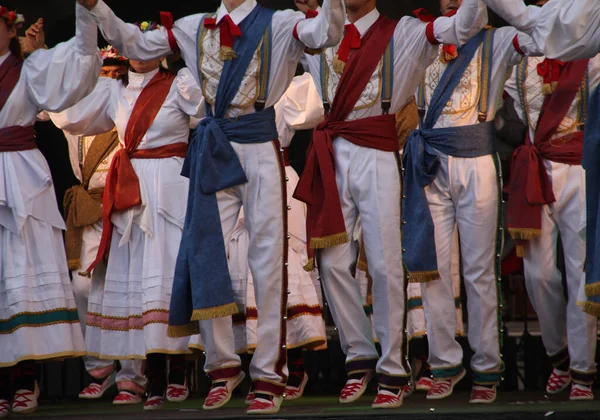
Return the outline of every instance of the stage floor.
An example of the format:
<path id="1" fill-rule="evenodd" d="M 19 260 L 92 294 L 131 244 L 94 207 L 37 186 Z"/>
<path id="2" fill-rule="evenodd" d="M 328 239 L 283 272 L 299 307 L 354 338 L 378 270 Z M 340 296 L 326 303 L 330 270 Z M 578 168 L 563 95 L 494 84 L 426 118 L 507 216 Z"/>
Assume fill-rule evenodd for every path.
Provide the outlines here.
<path id="1" fill-rule="evenodd" d="M 261 417 L 253 416 L 248 418 L 298 419 L 302 418 L 337 419 L 353 418 L 390 419 L 400 418 L 405 419 L 457 420 L 474 419 L 496 420 L 515 419 L 523 420 L 542 419 L 600 419 L 600 401 L 586 402 L 569 402 L 566 394 L 548 399 L 542 393 L 512 392 L 500 393 L 495 404 L 484 406 L 476 406 L 468 404 L 468 392 L 461 390 L 448 399 L 434 402 L 427 401 L 424 394 L 418 393 L 407 398 L 402 408 L 391 410 L 371 410 L 370 405 L 374 395 L 365 396 L 354 404 L 344 405 L 337 403 L 337 398 L 332 396 L 323 397 L 307 396 L 298 401 L 285 403 L 278 415 Z M 141 405 L 131 407 L 114 407 L 109 400 L 104 401 L 74 402 L 63 404 L 44 404 L 33 415 L 23 416 L 10 415 L 10 419 L 26 418 L 33 419 L 102 420 L 127 420 L 158 419 L 163 420 L 196 419 L 237 419 L 246 417 L 244 403 L 241 397 L 236 397 L 223 409 L 212 411 L 201 410 L 202 399 L 191 399 L 181 404 L 168 403 L 163 411 L 155 412 L 142 412 Z"/>

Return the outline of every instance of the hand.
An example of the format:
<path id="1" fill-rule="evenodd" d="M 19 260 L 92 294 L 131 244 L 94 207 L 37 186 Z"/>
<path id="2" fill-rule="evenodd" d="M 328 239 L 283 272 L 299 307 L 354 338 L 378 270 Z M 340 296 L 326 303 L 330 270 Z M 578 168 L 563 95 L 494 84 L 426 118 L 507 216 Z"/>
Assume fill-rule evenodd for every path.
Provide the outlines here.
<path id="1" fill-rule="evenodd" d="M 295 4 L 299 11 L 300 11 L 306 14 L 310 9 L 315 10 L 318 8 L 318 0 L 294 0 Z"/>
<path id="2" fill-rule="evenodd" d="M 45 36 L 43 28 L 43 20 L 44 19 L 40 18 L 26 30 L 26 37 L 20 37 L 19 40 L 23 54 L 26 55 L 30 54 L 39 49 L 45 48 Z"/>
<path id="3" fill-rule="evenodd" d="M 88 10 L 92 10 L 97 4 L 98 0 L 77 0 L 77 1 L 80 5 L 84 7 Z"/>

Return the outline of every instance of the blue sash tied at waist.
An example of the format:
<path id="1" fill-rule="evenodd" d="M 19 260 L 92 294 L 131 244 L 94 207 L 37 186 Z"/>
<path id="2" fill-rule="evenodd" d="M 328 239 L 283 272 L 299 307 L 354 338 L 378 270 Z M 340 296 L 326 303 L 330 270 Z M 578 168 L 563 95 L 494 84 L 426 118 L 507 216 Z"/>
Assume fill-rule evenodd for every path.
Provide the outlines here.
<path id="1" fill-rule="evenodd" d="M 433 129 L 427 129 L 415 130 L 408 138 L 403 155 L 404 182 L 403 187 L 402 212 L 402 236 L 407 245 L 403 255 L 404 261 L 410 273 L 420 273 L 425 278 L 429 274 L 437 270 L 433 222 L 424 188 L 431 184 L 437 176 L 440 165 L 439 154 L 463 158 L 474 158 L 495 153 L 495 129 L 492 122 L 467 126 Z M 419 281 L 418 278 L 410 281 Z"/>

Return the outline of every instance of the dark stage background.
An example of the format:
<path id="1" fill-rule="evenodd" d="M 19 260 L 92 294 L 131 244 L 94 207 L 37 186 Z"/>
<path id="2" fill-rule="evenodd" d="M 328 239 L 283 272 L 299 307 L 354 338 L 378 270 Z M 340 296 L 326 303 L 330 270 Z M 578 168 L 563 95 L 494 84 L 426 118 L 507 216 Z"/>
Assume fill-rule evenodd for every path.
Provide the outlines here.
<path id="1" fill-rule="evenodd" d="M 10 0 L 8 4 L 15 7 L 26 16 L 27 22 L 31 23 L 38 17 L 44 17 L 46 27 L 48 44 L 52 45 L 68 38 L 74 34 L 74 10 L 75 0 Z M 109 0 L 105 2 L 115 11 L 118 16 L 127 21 L 152 20 L 158 20 L 160 10 L 171 11 L 176 19 L 189 14 L 216 10 L 220 3 L 219 0 L 174 1 L 160 0 Z M 439 0 L 378 0 L 378 9 L 392 17 L 398 18 L 420 7 L 426 7 L 433 13 L 437 13 L 439 8 Z M 293 8 L 295 3 L 291 0 L 257 0 L 264 6 L 278 9 Z"/>
<path id="2" fill-rule="evenodd" d="M 53 45 L 74 35 L 74 10 L 75 0 L 6 0 L 1 3 L 16 8 L 27 17 L 27 23 L 33 23 L 39 16 L 44 18 L 48 45 Z M 160 10 L 171 11 L 176 19 L 194 13 L 213 11 L 219 6 L 220 0 L 175 1 L 161 0 L 106 0 L 107 4 L 113 9 L 118 16 L 127 21 L 158 20 Z M 398 18 L 411 13 L 415 9 L 424 7 L 434 14 L 439 14 L 439 0 L 377 0 L 378 9 L 391 17 Z M 293 8 L 295 3 L 291 0 L 258 0 L 262 5 L 277 9 Z M 497 24 L 496 19 L 491 18 L 493 24 Z"/>

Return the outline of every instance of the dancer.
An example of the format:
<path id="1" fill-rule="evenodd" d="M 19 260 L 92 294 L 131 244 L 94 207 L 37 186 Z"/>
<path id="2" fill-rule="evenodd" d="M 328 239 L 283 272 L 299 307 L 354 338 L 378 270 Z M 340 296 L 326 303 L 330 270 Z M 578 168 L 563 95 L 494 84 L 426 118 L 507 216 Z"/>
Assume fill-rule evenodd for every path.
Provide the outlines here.
<path id="1" fill-rule="evenodd" d="M 11 373 L 13 377 L 12 411 L 19 414 L 33 412 L 37 409 L 39 392 L 35 375 L 35 361 L 82 356 L 85 350 L 67 267 L 62 234 L 65 225 L 56 205 L 56 198 L 48 165 L 36 145 L 33 125 L 40 110 L 60 110 L 72 105 L 90 92 L 100 72 L 101 61 L 97 51 L 97 26 L 80 6 L 76 6 L 76 37 L 47 51 L 36 35 L 43 29 L 43 21 L 38 21 L 27 33 L 29 47 L 35 51 L 23 62 L 16 33 L 24 21 L 23 16 L 0 6 L 0 98 L 0 202 L 0 418 L 8 416 L 11 405 Z"/>
<path id="2" fill-rule="evenodd" d="M 307 163 L 294 197 L 308 204 L 308 236 L 310 248 L 318 250 L 317 259 L 327 300 L 339 332 L 343 351 L 346 355 L 347 382 L 340 395 L 340 403 L 354 402 L 363 394 L 375 370 L 379 384 L 378 394 L 373 404 L 373 408 L 393 408 L 402 405 L 403 388 L 409 381 L 410 369 L 405 360 L 405 278 L 400 230 L 400 204 L 401 196 L 397 132 L 395 128 L 395 114 L 413 97 L 424 70 L 435 58 L 439 41 L 463 45 L 472 35 L 479 32 L 487 20 L 486 8 L 479 1 L 465 1 L 456 16 L 442 18 L 434 23 L 427 24 L 406 16 L 399 23 L 380 16 L 374 0 L 346 1 L 348 22 L 344 39 L 337 47 L 325 50 L 320 56 L 307 56 L 311 73 L 320 87 L 328 118 L 316 129 L 308 154 Z M 351 270 L 356 261 L 357 251 L 354 242 L 350 242 L 359 213 L 361 221 L 370 274 L 373 279 L 373 312 L 376 335 L 382 347 L 381 358 L 377 353 L 368 319 L 361 304 L 359 288 Z M 410 261 L 406 261 L 412 281 L 432 279 L 436 274 L 423 272 Z"/>
<path id="3" fill-rule="evenodd" d="M 287 331 L 288 367 L 291 372 L 284 392 L 285 400 L 293 400 L 301 398 L 309 378 L 304 369 L 303 350 L 320 350 L 326 348 L 326 334 L 322 311 L 321 285 L 315 272 L 308 273 L 303 268 L 308 262 L 306 251 L 305 228 L 306 218 L 304 205 L 291 197 L 299 176 L 289 164 L 287 157 L 287 149 L 296 131 L 313 127 L 323 120 L 323 107 L 315 85 L 310 75 L 306 74 L 295 77 L 284 95 L 275 106 L 278 134 L 283 148 L 288 194 L 287 199 L 290 207 L 288 228 L 289 244 L 289 287 L 287 322 Z M 241 312 L 233 316 L 233 326 L 236 354 L 254 353 L 258 343 L 257 332 L 257 308 L 252 275 L 248 265 L 249 235 L 241 212 L 227 247 L 227 252 L 235 299 Z M 194 339 L 190 347 L 204 350 L 202 344 Z M 246 403 L 252 403 L 255 394 L 251 389 L 246 398 Z"/>
<path id="4" fill-rule="evenodd" d="M 116 126 L 120 146 L 111 163 L 102 200 L 102 235 L 95 261 L 84 270 L 89 273 L 94 269 L 87 318 L 86 343 L 89 355 L 105 359 L 147 359 L 148 397 L 143 410 L 157 410 L 163 407 L 167 390 L 166 355 L 179 355 L 171 363 L 168 382 L 180 390 L 174 393 L 177 399 L 187 396 L 183 355 L 188 354 L 188 338 L 171 338 L 167 336 L 167 324 L 177 251 L 183 228 L 185 201 L 188 189 L 188 179 L 179 176 L 187 147 L 190 116 L 199 117 L 204 114 L 204 104 L 201 90 L 188 69 L 183 69 L 175 76 L 160 66 L 160 59 L 146 61 L 130 60 L 131 68 L 128 74 L 128 82 L 101 77 L 93 92 L 75 106 L 53 117 L 54 123 L 74 135 L 89 135 L 106 132 Z M 121 400 L 139 401 L 146 388 L 146 379 L 137 377 L 121 387 Z M 142 22 L 137 30 L 149 32 L 159 28 L 155 23 Z M 105 273 L 100 263 L 111 249 Z"/>
<path id="5" fill-rule="evenodd" d="M 177 21 L 172 29 L 140 34 L 116 17 L 102 0 L 80 0 L 97 19 L 105 37 L 131 59 L 151 59 L 165 55 L 178 46 L 186 63 L 203 89 L 209 115 L 198 127 L 184 166 L 184 174 L 190 177 L 190 195 L 173 292 L 178 303 L 171 312 L 170 335 L 188 335 L 198 331 L 198 324 L 206 350 L 205 370 L 213 382 L 204 409 L 218 409 L 230 400 L 232 391 L 244 378 L 239 357 L 235 354 L 231 315 L 238 310 L 233 298 L 224 245 L 230 238 L 242 204 L 250 237 L 249 263 L 253 274 L 258 307 L 258 345 L 250 367 L 256 398 L 247 410 L 249 414 L 277 413 L 287 379 L 285 316 L 287 295 L 287 242 L 285 232 L 287 217 L 284 166 L 279 150 L 273 106 L 286 91 L 305 47 L 318 48 L 336 44 L 341 37 L 344 10 L 342 0 L 325 0 L 318 16 L 308 20 L 303 13 L 287 11 L 274 12 L 258 5 L 255 0 L 224 0 L 216 13 L 191 15 Z"/>
<path id="6" fill-rule="evenodd" d="M 532 6 L 527 7 L 519 0 L 485 0 L 491 7 L 516 27 L 531 34 L 536 43 L 550 59 L 570 61 L 593 57 L 600 52 L 600 3 L 592 0 L 552 0 L 542 7 Z M 600 218 L 600 156 L 600 119 L 596 117 L 600 111 L 600 90 L 597 86 L 590 94 L 584 139 L 582 167 L 585 171 L 586 211 L 582 218 L 585 229 L 586 256 L 585 261 L 585 286 L 580 296 L 581 303 L 585 312 L 600 317 L 600 245 L 600 230 L 598 226 Z"/>
<path id="7" fill-rule="evenodd" d="M 403 200 L 403 235 L 416 235 L 410 250 L 421 257 L 423 263 L 434 268 L 436 260 L 441 279 L 422 284 L 429 350 L 429 362 L 435 382 L 427 394 L 427 399 L 442 399 L 452 394 L 454 385 L 466 375 L 462 362 L 463 350 L 456 338 L 456 319 L 447 315 L 455 310 L 455 301 L 451 272 L 451 252 L 454 229 L 458 226 L 463 272 L 467 301 L 469 343 L 474 352 L 471 362 L 474 379 L 470 403 L 493 403 L 496 398 L 496 386 L 503 372 L 501 354 L 503 330 L 501 320 L 500 260 L 502 252 L 501 174 L 495 144 L 493 120 L 495 116 L 497 99 L 501 92 L 507 70 L 521 61 L 523 54 L 536 52 L 528 36 L 517 32 L 514 28 L 485 29 L 459 49 L 451 45 L 440 46 L 438 59 L 429 67 L 417 94 L 417 103 L 424 118 L 420 128 L 409 137 L 403 158 L 405 170 L 405 196 Z M 453 0 L 441 0 L 440 4 L 443 15 L 451 15 L 464 6 Z M 424 22 L 432 19 L 422 9 L 418 14 Z M 427 253 L 435 250 L 435 257 Z"/>
<path id="8" fill-rule="evenodd" d="M 102 215 L 101 204 L 102 194 L 110 164 L 119 146 L 117 131 L 113 129 L 105 133 L 95 136 L 75 136 L 65 131 L 73 172 L 81 184 L 70 188 L 65 194 L 64 205 L 67 229 L 65 236 L 67 259 L 72 276 L 73 291 L 83 334 L 85 338 L 88 303 L 91 286 L 91 277 L 82 275 L 82 271 L 94 261 L 100 242 L 102 230 L 101 219 Z M 127 390 L 132 382 L 145 381 L 142 370 L 142 360 L 120 360 L 121 369 L 117 372 L 115 361 L 102 359 L 92 356 L 83 356 L 84 364 L 87 371 L 93 378 L 92 382 L 79 393 L 79 399 L 99 399 L 115 382 L 120 390 Z M 128 60 L 119 54 L 111 45 L 100 50 L 103 63 L 100 76 L 115 79 L 128 75 Z M 117 395 L 113 404 L 128 404 L 140 402 L 127 393 Z"/>
<path id="9" fill-rule="evenodd" d="M 508 231 L 517 242 L 517 253 L 523 257 L 527 290 L 539 319 L 543 342 L 554 368 L 546 386 L 546 393 L 556 394 L 571 386 L 570 400 L 590 400 L 594 398 L 592 388 L 596 372 L 595 360 L 597 335 L 597 318 L 584 313 L 577 303 L 578 293 L 584 281 L 585 242 L 579 234 L 581 218 L 585 211 L 585 174 L 582 167 L 583 131 L 586 122 L 589 93 L 596 89 L 600 81 L 600 56 L 567 63 L 543 57 L 525 59 L 514 71 L 504 90 L 513 97 L 519 115 L 528 128 L 526 143 L 515 150 L 512 159 L 508 206 Z M 561 273 L 558 268 L 557 242 L 559 237 L 563 247 L 568 295 L 566 301 Z"/>

